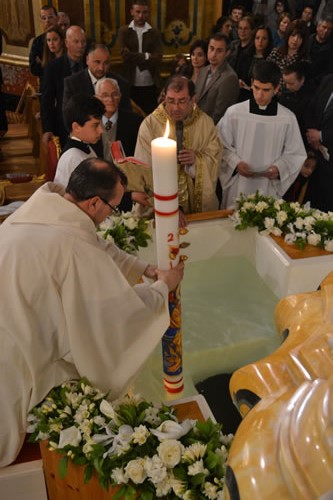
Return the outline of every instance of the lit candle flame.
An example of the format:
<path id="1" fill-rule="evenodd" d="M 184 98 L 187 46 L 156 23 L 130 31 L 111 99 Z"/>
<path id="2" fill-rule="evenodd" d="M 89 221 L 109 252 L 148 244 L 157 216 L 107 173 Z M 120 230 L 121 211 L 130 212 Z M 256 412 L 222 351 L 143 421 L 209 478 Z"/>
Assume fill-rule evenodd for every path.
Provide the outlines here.
<path id="1" fill-rule="evenodd" d="M 167 120 L 166 125 L 166 127 L 165 132 L 163 137 L 166 138 L 170 137 L 169 136 L 169 133 L 170 129 L 169 120 Z"/>

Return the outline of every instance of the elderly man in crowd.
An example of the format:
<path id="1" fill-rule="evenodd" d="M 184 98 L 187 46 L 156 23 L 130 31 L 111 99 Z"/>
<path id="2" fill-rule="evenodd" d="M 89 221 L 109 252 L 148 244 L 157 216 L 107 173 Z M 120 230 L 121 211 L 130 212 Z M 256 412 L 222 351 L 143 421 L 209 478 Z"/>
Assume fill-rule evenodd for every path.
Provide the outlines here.
<path id="1" fill-rule="evenodd" d="M 94 148 L 98 156 L 112 161 L 111 148 L 111 144 L 115 141 L 120 141 L 124 150 L 125 156 L 133 156 L 135 148 L 139 128 L 143 120 L 142 116 L 134 112 L 121 109 L 119 105 L 122 96 L 117 80 L 110 78 L 105 78 L 97 82 L 96 87 L 96 95 L 103 103 L 105 107 L 105 112 L 102 119 L 103 125 L 103 130 L 102 141 L 96 144 Z"/>
<path id="2" fill-rule="evenodd" d="M 185 77 L 176 75 L 170 78 L 166 84 L 164 91 L 165 96 L 164 101 L 158 106 L 154 112 L 145 118 L 140 127 L 135 152 L 135 157 L 151 166 L 151 141 L 155 138 L 163 136 L 166 128 L 167 120 L 170 124 L 170 138 L 177 139 L 178 155 L 178 171 L 179 199 L 180 207 L 184 213 L 190 213 L 214 210 L 218 208 L 218 202 L 216 194 L 217 170 L 222 146 L 219 140 L 213 120 L 195 104 L 194 83 Z"/>
<path id="3" fill-rule="evenodd" d="M 79 93 L 91 96 L 96 93 L 96 84 L 105 78 L 112 78 L 117 81 L 121 91 L 121 98 L 119 105 L 122 109 L 131 110 L 131 105 L 129 93 L 129 85 L 126 79 L 121 76 L 110 71 L 111 61 L 111 55 L 108 47 L 102 44 L 90 44 L 86 58 L 86 66 L 83 70 L 73 74 L 65 79 L 64 85 L 63 110 L 72 96 Z"/>
<path id="4" fill-rule="evenodd" d="M 0 363 L 0 398 L 3 403 L 0 410 L 0 468 L 15 460 L 25 438 L 27 413 L 55 387 L 70 379 L 85 376 L 102 391 L 110 391 L 111 398 L 118 398 L 149 356 L 169 326 L 168 292 L 175 289 L 182 279 L 184 267 L 182 263 L 168 271 L 162 271 L 120 250 L 114 244 L 97 237 L 96 226 L 111 214 L 123 196 L 122 174 L 113 164 L 94 158 L 83 161 L 72 174 L 66 190 L 55 184 L 46 183 L 19 209 L 1 225 L 0 266 L 1 270 L 0 303 L 2 312 Z M 143 274 L 156 281 L 152 283 L 135 284 Z"/>

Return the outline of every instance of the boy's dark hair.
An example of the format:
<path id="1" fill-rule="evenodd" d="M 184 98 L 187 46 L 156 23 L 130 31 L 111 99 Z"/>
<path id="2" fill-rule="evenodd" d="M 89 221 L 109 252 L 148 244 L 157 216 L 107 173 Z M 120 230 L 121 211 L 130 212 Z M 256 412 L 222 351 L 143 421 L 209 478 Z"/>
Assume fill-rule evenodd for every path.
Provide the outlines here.
<path id="1" fill-rule="evenodd" d="M 262 83 L 272 83 L 273 87 L 275 88 L 279 85 L 281 77 L 281 72 L 278 66 L 274 62 L 268 61 L 259 61 L 254 66 L 252 74 L 252 78 L 261 82 Z"/>
<path id="2" fill-rule="evenodd" d="M 96 158 L 89 158 L 84 160 L 75 168 L 70 177 L 66 190 L 67 193 L 71 194 L 76 201 L 83 201 L 98 196 L 105 200 L 111 199 L 115 194 L 115 190 L 119 179 L 125 188 L 127 185 L 127 176 L 115 165 L 109 161 Z"/>
<path id="3" fill-rule="evenodd" d="M 93 118 L 97 119 L 101 119 L 104 114 L 105 110 L 105 106 L 99 99 L 94 96 L 90 96 L 82 94 L 76 94 L 71 97 L 65 107 L 63 111 L 64 123 L 67 130 L 72 131 L 72 124 L 76 121 L 81 127 L 89 120 Z"/>

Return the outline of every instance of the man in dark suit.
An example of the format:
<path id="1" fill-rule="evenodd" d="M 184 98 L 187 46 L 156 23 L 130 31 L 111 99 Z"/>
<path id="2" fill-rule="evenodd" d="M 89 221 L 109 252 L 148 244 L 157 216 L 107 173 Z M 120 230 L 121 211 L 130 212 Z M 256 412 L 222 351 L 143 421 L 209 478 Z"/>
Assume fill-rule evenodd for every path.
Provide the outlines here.
<path id="1" fill-rule="evenodd" d="M 115 79 L 118 83 L 122 95 L 120 105 L 121 108 L 131 111 L 130 93 L 129 84 L 126 79 L 119 75 L 110 72 L 111 58 L 109 50 L 104 44 L 92 44 L 89 47 L 86 59 L 87 68 L 66 78 L 64 84 L 63 109 L 64 109 L 67 103 L 72 96 L 78 94 L 86 94 L 91 96 L 95 94 L 95 86 L 98 81 L 106 77 Z"/>
<path id="2" fill-rule="evenodd" d="M 325 211 L 333 211 L 333 73 L 323 78 L 323 79 L 309 107 L 309 114 L 307 119 L 308 127 L 306 134 L 309 145 L 315 150 L 320 152 L 322 156 L 318 167 L 314 173 L 312 181 L 308 191 L 306 199 L 310 201 L 313 207 Z"/>
<path id="3" fill-rule="evenodd" d="M 133 156 L 134 152 L 139 128 L 142 121 L 143 117 L 131 111 L 123 110 L 119 107 L 121 96 L 121 92 L 118 84 L 116 80 L 110 78 L 106 78 L 96 83 L 96 95 L 103 103 L 105 107 L 105 113 L 102 120 L 104 130 L 101 141 L 95 145 L 94 149 L 97 155 L 105 159 L 112 160 L 110 145 L 115 141 L 121 141 L 124 151 L 126 156 Z"/>
<path id="4" fill-rule="evenodd" d="M 209 41 L 207 58 L 210 64 L 202 68 L 199 73 L 196 83 L 196 101 L 201 110 L 210 116 L 216 124 L 224 114 L 227 108 L 237 102 L 239 91 L 239 84 L 237 75 L 226 60 L 229 53 L 229 41 L 226 36 L 220 33 L 216 33 L 210 37 Z"/>
<path id="5" fill-rule="evenodd" d="M 67 53 L 51 61 L 45 68 L 43 90 L 41 101 L 41 117 L 43 133 L 43 143 L 46 145 L 53 135 L 59 136 L 62 147 L 66 143 L 67 135 L 63 120 L 62 106 L 64 86 L 64 81 L 66 77 L 85 68 L 84 54 L 86 45 L 86 36 L 84 30 L 78 26 L 71 26 L 67 29 L 65 41 L 67 49 Z"/>

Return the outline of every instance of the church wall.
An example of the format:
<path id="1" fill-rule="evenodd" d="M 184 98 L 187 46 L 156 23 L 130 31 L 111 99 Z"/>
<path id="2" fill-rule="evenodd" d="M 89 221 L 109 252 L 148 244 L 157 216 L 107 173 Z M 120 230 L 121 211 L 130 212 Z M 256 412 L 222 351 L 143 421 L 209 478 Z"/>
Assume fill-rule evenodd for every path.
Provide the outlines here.
<path id="1" fill-rule="evenodd" d="M 51 2 L 47 0 L 0 0 L 0 25 L 3 32 L 3 51 L 0 59 L 4 80 L 3 92 L 20 95 L 27 79 L 34 84 L 34 79 L 28 71 L 28 57 L 32 39 L 41 32 L 39 14 L 41 5 L 52 3 L 58 10 L 67 12 L 70 16 L 72 24 L 79 24 L 85 28 L 88 38 L 104 43 L 109 46 L 112 54 L 112 70 L 121 72 L 121 59 L 116 39 L 119 27 L 130 22 L 130 8 L 132 0 L 55 0 Z M 222 12 L 222 0 L 154 0 L 150 0 L 150 23 L 160 30 L 164 48 L 163 64 L 162 73 L 167 76 L 169 63 L 177 52 L 188 53 L 190 44 L 197 38 L 206 38 L 210 33 L 213 25 Z"/>

